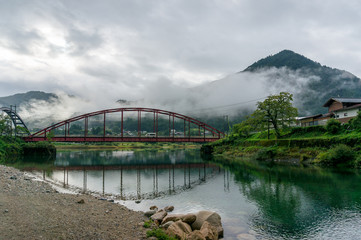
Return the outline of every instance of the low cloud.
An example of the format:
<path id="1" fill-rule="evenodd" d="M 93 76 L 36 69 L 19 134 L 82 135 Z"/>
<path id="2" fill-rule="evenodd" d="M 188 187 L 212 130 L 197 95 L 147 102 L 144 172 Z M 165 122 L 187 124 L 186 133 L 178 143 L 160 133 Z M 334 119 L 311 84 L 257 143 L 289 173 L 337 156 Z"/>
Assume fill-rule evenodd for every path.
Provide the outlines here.
<path id="1" fill-rule="evenodd" d="M 138 90 L 131 92 L 132 100 L 119 93 L 110 90 L 108 95 L 105 94 L 101 95 L 97 94 L 90 98 L 85 98 L 81 96 L 70 96 L 63 92 L 57 92 L 58 99 L 53 99 L 49 102 L 39 101 L 33 101 L 21 106 L 21 110 L 20 115 L 28 121 L 33 122 L 34 126 L 44 126 L 53 122 L 57 122 L 78 115 L 103 109 L 122 107 L 144 107 L 164 109 L 196 117 L 229 115 L 233 116 L 243 113 L 248 113 L 255 109 L 257 101 L 263 101 L 267 96 L 284 91 L 294 94 L 294 103 L 296 107 L 302 108 L 304 94 L 315 94 L 310 88 L 309 83 L 319 81 L 319 77 L 303 72 L 295 71 L 284 68 L 277 69 L 273 68 L 256 72 L 242 72 L 234 74 L 208 84 L 203 84 L 196 87 L 186 87 L 178 85 L 166 78 L 162 78 L 157 81 L 142 85 Z M 115 102 L 120 99 L 127 100 L 123 102 Z"/>

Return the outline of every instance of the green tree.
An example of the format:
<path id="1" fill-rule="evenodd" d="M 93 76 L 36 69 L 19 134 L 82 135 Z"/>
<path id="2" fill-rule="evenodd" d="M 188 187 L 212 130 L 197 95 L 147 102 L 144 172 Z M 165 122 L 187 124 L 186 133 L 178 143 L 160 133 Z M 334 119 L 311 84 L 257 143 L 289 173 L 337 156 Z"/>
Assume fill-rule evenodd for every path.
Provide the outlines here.
<path id="1" fill-rule="evenodd" d="M 289 93 L 285 92 L 281 92 L 280 94 L 276 95 L 272 95 L 270 96 L 262 102 L 258 102 L 256 111 L 252 114 L 254 118 L 265 123 L 266 124 L 270 124 L 273 128 L 276 134 L 276 138 L 280 137 L 280 130 L 286 127 L 289 127 L 291 123 L 295 121 L 295 117 L 299 114 L 297 108 L 293 107 L 292 103 L 293 99 L 293 95 Z"/>
<path id="2" fill-rule="evenodd" d="M 6 135 L 7 136 L 11 135 L 12 132 L 11 121 L 10 117 L 6 115 L 7 116 L 5 116 L 1 114 L 0 115 L 0 136 Z"/>
<path id="3" fill-rule="evenodd" d="M 332 134 L 336 134 L 340 132 L 342 128 L 341 125 L 341 123 L 337 120 L 332 118 L 327 121 L 326 129 L 328 133 Z"/>
<path id="4" fill-rule="evenodd" d="M 254 113 L 253 115 L 247 116 L 245 120 L 238 124 L 233 125 L 232 130 L 233 128 L 233 133 L 235 133 L 239 134 L 239 136 L 247 138 L 254 132 L 262 130 L 264 130 L 266 125 L 262 118 L 261 118 L 256 114 Z"/>
<path id="5" fill-rule="evenodd" d="M 361 111 L 358 111 L 358 113 L 356 117 L 350 120 L 350 124 L 353 129 L 359 131 L 361 130 Z"/>

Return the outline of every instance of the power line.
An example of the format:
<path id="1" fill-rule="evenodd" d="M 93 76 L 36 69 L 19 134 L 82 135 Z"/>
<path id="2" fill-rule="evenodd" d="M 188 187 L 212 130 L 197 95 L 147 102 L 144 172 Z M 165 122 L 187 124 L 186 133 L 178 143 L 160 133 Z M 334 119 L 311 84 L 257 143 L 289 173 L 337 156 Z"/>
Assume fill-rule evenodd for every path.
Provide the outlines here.
<path id="1" fill-rule="evenodd" d="M 265 99 L 268 97 L 263 97 L 261 98 L 255 99 L 242 102 L 235 103 L 231 104 L 218 106 L 206 108 L 199 109 L 195 109 L 191 112 L 200 111 L 206 111 L 222 108 L 227 108 L 236 106 L 249 103 Z"/>

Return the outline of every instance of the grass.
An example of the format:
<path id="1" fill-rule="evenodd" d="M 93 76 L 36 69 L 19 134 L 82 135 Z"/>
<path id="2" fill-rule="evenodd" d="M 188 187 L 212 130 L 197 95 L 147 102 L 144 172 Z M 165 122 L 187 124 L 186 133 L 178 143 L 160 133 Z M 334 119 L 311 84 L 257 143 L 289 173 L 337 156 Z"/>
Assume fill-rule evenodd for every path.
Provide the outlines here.
<path id="1" fill-rule="evenodd" d="M 176 240 L 176 238 L 171 237 L 166 234 L 162 229 L 158 228 L 154 228 L 154 229 L 147 231 L 147 235 L 148 239 L 150 237 L 155 237 L 159 240 Z"/>
<path id="2" fill-rule="evenodd" d="M 153 222 L 150 218 L 148 221 L 145 221 L 143 227 L 146 228 L 150 228 L 152 226 Z"/>

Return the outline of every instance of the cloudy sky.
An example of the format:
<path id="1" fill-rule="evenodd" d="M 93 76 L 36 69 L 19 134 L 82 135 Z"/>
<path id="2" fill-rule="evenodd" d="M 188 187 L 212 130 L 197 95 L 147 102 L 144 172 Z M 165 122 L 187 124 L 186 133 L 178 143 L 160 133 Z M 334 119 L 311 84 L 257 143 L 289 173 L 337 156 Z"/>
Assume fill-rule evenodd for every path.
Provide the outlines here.
<path id="1" fill-rule="evenodd" d="M 33 90 L 52 92 L 60 91 L 86 98 L 107 99 L 111 101 L 121 98 L 130 99 L 138 99 L 141 92 L 167 85 L 172 88 L 194 86 L 215 80 L 244 69 L 255 61 L 285 49 L 290 49 L 324 65 L 346 70 L 361 77 L 361 1 L 357 0 L 342 1 L 336 0 L 181 0 L 75 0 L 0 0 L 0 96 Z"/>

